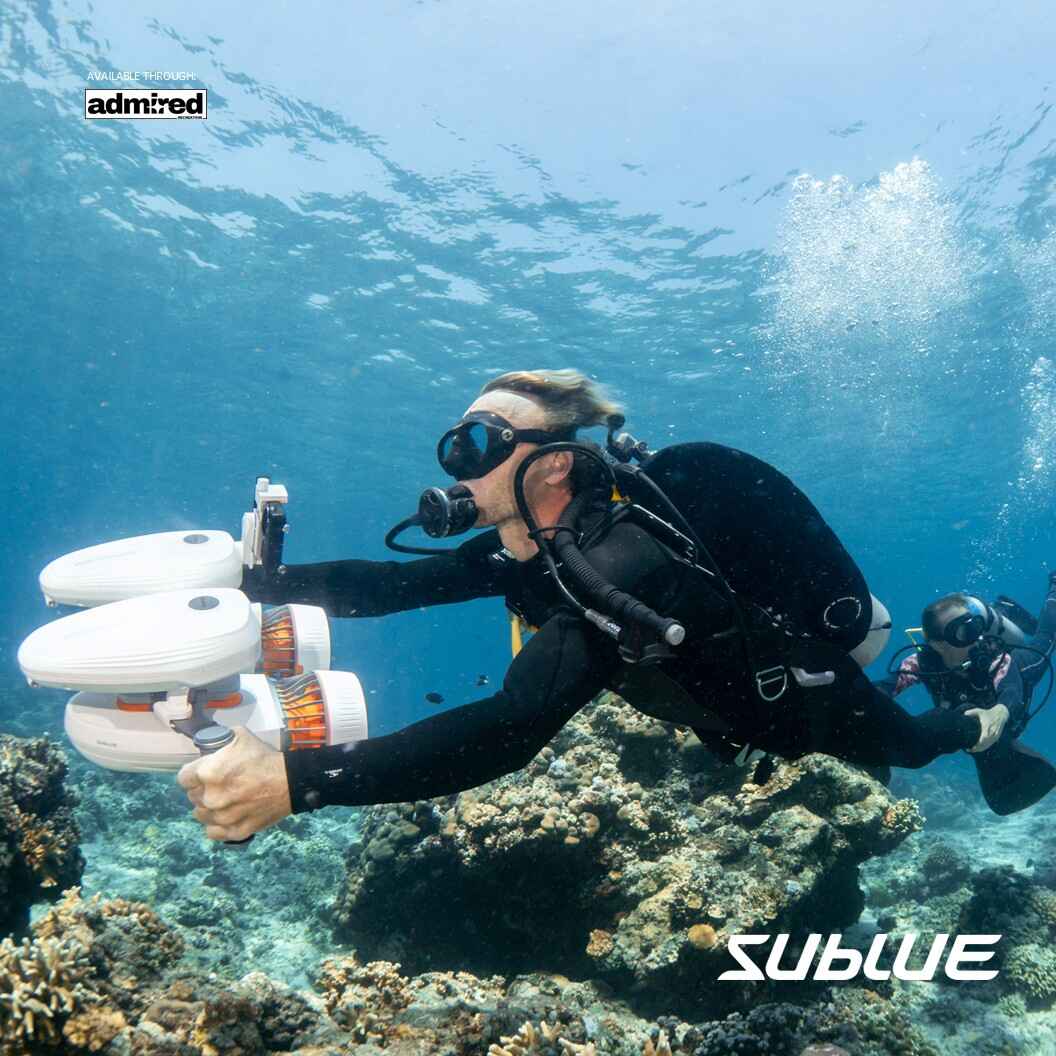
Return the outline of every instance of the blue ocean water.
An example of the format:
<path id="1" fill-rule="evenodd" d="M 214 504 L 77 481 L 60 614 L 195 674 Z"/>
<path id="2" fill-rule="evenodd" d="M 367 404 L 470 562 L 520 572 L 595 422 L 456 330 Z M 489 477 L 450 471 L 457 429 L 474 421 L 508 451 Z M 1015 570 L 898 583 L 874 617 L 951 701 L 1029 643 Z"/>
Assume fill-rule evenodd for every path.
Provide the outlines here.
<path id="1" fill-rule="evenodd" d="M 790 474 L 824 511 L 902 627 L 934 596 L 962 586 L 1040 604 L 1045 569 L 1056 563 L 1056 349 L 1056 240 L 1051 11 L 1043 4 L 828 5 L 607 5 L 446 3 L 218 5 L 193 0 L 148 14 L 109 0 L 8 0 L 0 9 L 0 269 L 6 294 L 0 300 L 0 476 L 9 498 L 0 561 L 5 603 L 0 619 L 0 729 L 27 721 L 60 734 L 63 695 L 25 689 L 14 660 L 18 642 L 45 618 L 35 575 L 52 556 L 113 537 L 188 526 L 236 530 L 260 472 L 291 488 L 289 561 L 386 556 L 382 536 L 439 477 L 434 444 L 489 377 L 506 369 L 574 366 L 608 383 L 627 408 L 629 428 L 654 443 L 706 438 L 750 450 Z M 382 733 L 437 709 L 424 694 L 442 693 L 445 707 L 475 699 L 478 674 L 501 679 L 508 647 L 500 602 L 335 625 L 338 665 L 358 671 L 370 694 L 372 729 Z M 86 122 L 81 113 L 91 71 L 185 71 L 210 92 L 208 121 Z M 1033 724 L 1030 742 L 1056 749 L 1056 708 Z"/>

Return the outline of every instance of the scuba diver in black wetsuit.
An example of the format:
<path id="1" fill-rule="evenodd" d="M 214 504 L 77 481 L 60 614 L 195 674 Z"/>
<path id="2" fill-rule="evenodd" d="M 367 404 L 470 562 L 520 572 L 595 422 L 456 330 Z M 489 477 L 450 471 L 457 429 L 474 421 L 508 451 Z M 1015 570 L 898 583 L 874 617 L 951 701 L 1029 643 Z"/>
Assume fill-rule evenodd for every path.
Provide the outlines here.
<path id="1" fill-rule="evenodd" d="M 971 751 L 984 797 L 995 814 L 1008 815 L 1036 803 L 1056 786 L 1056 766 L 1016 740 L 1047 700 L 1052 688 L 1052 656 L 1056 626 L 1056 572 L 1049 574 L 1048 593 L 1038 619 L 1004 595 L 992 607 L 980 599 L 961 592 L 945 596 L 925 607 L 921 620 L 925 644 L 908 646 L 897 654 L 889 667 L 889 677 L 876 685 L 893 697 L 915 685 L 923 684 L 937 709 L 979 714 L 984 734 Z M 1031 711 L 1033 692 L 1046 672 L 1051 676 L 1046 697 Z"/>
<path id="2" fill-rule="evenodd" d="M 624 420 L 590 381 L 575 371 L 509 373 L 493 380 L 437 446 L 441 467 L 460 483 L 424 492 L 417 515 L 397 525 L 386 539 L 393 549 L 430 556 L 403 563 L 350 560 L 248 571 L 242 587 L 254 601 L 321 604 L 331 615 L 364 617 L 488 596 L 503 596 L 510 610 L 538 629 L 511 664 L 499 693 L 427 718 L 386 736 L 321 749 L 276 752 L 242 730 L 233 745 L 184 767 L 178 776 L 210 838 L 236 841 L 292 813 L 334 804 L 361 805 L 436 797 L 468 789 L 525 766 L 574 714 L 607 686 L 649 715 L 693 727 L 712 750 L 741 762 L 768 751 L 791 759 L 816 750 L 867 766 L 923 767 L 937 756 L 976 746 L 983 730 L 978 717 L 942 710 L 914 717 L 869 682 L 860 668 L 882 651 L 890 624 L 857 567 L 806 496 L 771 466 L 739 451 L 709 443 L 675 445 L 654 454 L 619 429 Z M 480 526 L 494 529 L 446 552 L 405 547 L 394 538 L 413 523 L 437 539 Z M 577 429 L 608 424 L 608 461 L 597 446 L 574 441 Z"/>

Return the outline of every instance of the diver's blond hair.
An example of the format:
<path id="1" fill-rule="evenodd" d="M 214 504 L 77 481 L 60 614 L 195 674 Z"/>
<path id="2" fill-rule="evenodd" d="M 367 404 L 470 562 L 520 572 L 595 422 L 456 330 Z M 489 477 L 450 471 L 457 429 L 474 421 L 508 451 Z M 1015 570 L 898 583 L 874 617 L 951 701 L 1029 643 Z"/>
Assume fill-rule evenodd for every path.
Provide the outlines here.
<path id="1" fill-rule="evenodd" d="M 620 414 L 622 408 L 609 397 L 604 387 L 577 370 L 567 368 L 555 370 L 511 371 L 492 379 L 481 389 L 480 395 L 497 390 L 515 392 L 532 398 L 540 404 L 546 416 L 548 427 L 555 430 L 569 427 L 580 428 L 606 424 L 610 416 Z"/>

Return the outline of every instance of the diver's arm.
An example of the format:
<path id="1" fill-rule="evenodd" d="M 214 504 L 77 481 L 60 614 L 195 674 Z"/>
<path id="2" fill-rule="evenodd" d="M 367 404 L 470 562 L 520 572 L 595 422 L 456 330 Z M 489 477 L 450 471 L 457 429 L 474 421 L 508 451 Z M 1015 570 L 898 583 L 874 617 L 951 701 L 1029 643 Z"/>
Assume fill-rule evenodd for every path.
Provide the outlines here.
<path id="1" fill-rule="evenodd" d="M 329 615 L 338 617 L 375 616 L 426 606 L 457 602 L 504 593 L 505 569 L 491 557 L 502 547 L 496 531 L 489 531 L 464 543 L 451 553 L 405 562 L 390 561 L 344 560 L 311 564 L 287 565 L 267 576 L 261 567 L 245 571 L 241 589 L 253 601 L 275 604 L 299 603 L 322 606 Z"/>
<path id="2" fill-rule="evenodd" d="M 1010 727 L 1014 730 L 1020 729 L 1025 723 L 1027 707 L 1027 697 L 1020 668 L 1017 662 L 1006 654 L 1007 665 L 1004 658 L 995 676 L 996 704 L 1003 704 L 1008 710 Z"/>
<path id="3" fill-rule="evenodd" d="M 285 753 L 286 771 L 294 813 L 330 805 L 363 805 L 410 801 L 457 793 L 523 768 L 549 742 L 562 726 L 603 688 L 607 672 L 616 661 L 615 645 L 571 615 L 557 614 L 532 638 L 510 666 L 502 691 L 486 699 L 421 720 L 393 734 L 344 745 Z"/>
<path id="4" fill-rule="evenodd" d="M 807 699 L 812 721 L 809 751 L 823 752 L 860 765 L 871 766 L 885 765 L 915 769 L 925 766 L 940 755 L 972 748 L 980 739 L 981 723 L 979 718 L 952 709 L 934 708 L 920 714 L 912 714 L 874 686 L 862 673 L 853 673 L 845 680 L 838 679 L 830 693 L 810 691 L 823 701 L 828 697 L 828 706 L 817 707 L 812 698 Z"/>

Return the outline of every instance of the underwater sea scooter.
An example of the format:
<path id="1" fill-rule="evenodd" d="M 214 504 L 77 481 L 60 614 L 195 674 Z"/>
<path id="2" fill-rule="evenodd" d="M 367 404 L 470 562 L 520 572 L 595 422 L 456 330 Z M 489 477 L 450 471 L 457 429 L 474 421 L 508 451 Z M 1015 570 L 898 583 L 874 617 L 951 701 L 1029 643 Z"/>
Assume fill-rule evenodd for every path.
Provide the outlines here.
<path id="1" fill-rule="evenodd" d="M 354 673 L 327 670 L 330 659 L 329 625 L 323 609 L 289 604 L 266 612 L 235 588 L 175 590 L 114 602 L 64 617 L 33 632 L 21 645 L 17 659 L 30 684 L 77 690 L 66 706 L 65 731 L 79 752 L 94 763 L 120 771 L 172 771 L 206 753 L 233 727 L 242 725 L 276 749 L 314 748 L 364 739 L 367 735 L 367 713 L 362 686 Z"/>
<path id="2" fill-rule="evenodd" d="M 262 476 L 256 480 L 253 506 L 242 518 L 242 538 L 238 542 L 224 530 L 190 530 L 155 533 L 120 539 L 71 552 L 49 563 L 39 575 L 40 585 L 47 604 L 89 607 L 138 596 L 187 588 L 237 588 L 242 583 L 243 569 L 264 566 L 269 572 L 281 564 L 283 539 L 287 529 L 285 507 L 288 502 L 288 489 Z"/>

